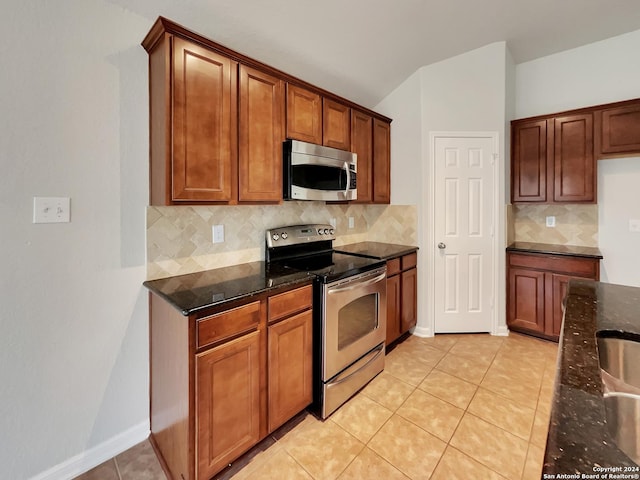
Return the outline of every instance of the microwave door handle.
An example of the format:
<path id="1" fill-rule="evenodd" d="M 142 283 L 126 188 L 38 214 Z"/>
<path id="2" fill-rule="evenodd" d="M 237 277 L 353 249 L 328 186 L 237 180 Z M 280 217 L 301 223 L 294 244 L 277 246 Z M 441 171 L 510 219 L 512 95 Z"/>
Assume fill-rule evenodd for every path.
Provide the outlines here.
<path id="1" fill-rule="evenodd" d="M 345 196 L 348 196 L 348 194 L 351 182 L 351 176 L 348 163 L 344 161 L 344 165 L 343 168 L 345 169 L 346 173 L 346 181 L 345 192 Z"/>

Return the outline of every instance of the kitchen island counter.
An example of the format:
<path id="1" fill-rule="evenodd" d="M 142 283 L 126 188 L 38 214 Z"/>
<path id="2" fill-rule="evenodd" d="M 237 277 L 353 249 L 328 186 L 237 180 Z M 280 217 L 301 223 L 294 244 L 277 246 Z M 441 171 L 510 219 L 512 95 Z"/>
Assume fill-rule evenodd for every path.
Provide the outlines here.
<path id="1" fill-rule="evenodd" d="M 596 333 L 606 331 L 619 337 L 639 338 L 640 332 L 640 288 L 615 285 L 585 280 L 571 279 L 566 298 L 566 308 L 559 349 L 558 367 L 543 469 L 544 478 L 563 478 L 559 475 L 580 475 L 566 478 L 610 478 L 609 473 L 625 473 L 636 475 L 640 473 L 635 463 L 617 447 L 607 428 Z M 586 477 L 598 473 L 601 477 Z M 639 478 L 631 476 L 622 478 Z"/>

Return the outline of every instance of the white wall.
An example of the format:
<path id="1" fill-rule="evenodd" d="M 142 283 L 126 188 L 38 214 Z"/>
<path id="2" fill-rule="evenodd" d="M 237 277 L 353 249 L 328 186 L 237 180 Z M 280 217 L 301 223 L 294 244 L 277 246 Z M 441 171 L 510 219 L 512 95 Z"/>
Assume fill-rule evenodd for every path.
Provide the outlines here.
<path id="1" fill-rule="evenodd" d="M 2 168 L 0 179 L 0 262 L 3 271 L 0 280 L 0 478 L 25 479 L 41 474 L 56 478 L 51 469 L 74 458 L 79 465 L 82 455 L 128 430 L 126 441 L 139 441 L 148 431 L 148 343 L 147 296 L 141 285 L 145 275 L 144 241 L 148 182 L 148 110 L 146 54 L 139 44 L 152 23 L 101 0 L 68 0 L 64 2 L 31 0 L 5 2 L 0 21 L 0 83 L 3 89 L 0 110 L 0 160 Z M 32 196 L 70 196 L 72 205 L 71 224 L 32 225 Z"/>
<path id="2" fill-rule="evenodd" d="M 600 161 L 598 167 L 598 199 L 599 247 L 604 257 L 601 270 L 601 281 L 618 284 L 629 285 L 640 287 L 640 256 L 638 252 L 640 245 L 640 232 L 629 232 L 629 220 L 640 220 L 640 166 L 640 158 L 621 158 Z"/>
<path id="3" fill-rule="evenodd" d="M 516 118 L 522 118 L 633 98 L 640 98 L 640 29 L 633 32 L 539 59 L 516 65 Z"/>
<path id="4" fill-rule="evenodd" d="M 522 64 L 516 65 L 516 118 L 520 118 L 640 97 L 640 29 L 630 33 Z M 614 283 L 629 283 L 638 281 L 638 268 L 628 263 L 638 256 L 638 234 L 632 235 L 628 233 L 628 218 L 638 218 L 637 206 L 638 164 L 640 158 L 621 160 L 598 160 L 599 215 L 605 215 L 599 221 L 598 232 L 599 244 L 604 256 L 602 263 L 602 280 Z M 625 171 L 629 176 L 622 175 Z"/>
<path id="5" fill-rule="evenodd" d="M 375 109 L 393 118 L 391 139 L 392 145 L 392 203 L 417 204 L 419 208 L 418 233 L 420 250 L 419 261 L 418 333 L 423 334 L 433 334 L 429 312 L 428 286 L 431 282 L 428 273 L 433 268 L 428 261 L 430 220 L 427 216 L 429 173 L 429 133 L 433 131 L 495 131 L 499 133 L 501 162 L 504 166 L 505 151 L 504 145 L 507 103 L 507 81 L 512 75 L 513 66 L 508 63 L 510 57 L 505 42 L 498 42 L 420 69 L 381 102 Z M 505 182 L 504 167 L 501 171 L 501 186 Z M 504 212 L 497 224 L 504 225 Z M 498 269 L 503 268 L 504 259 L 500 258 Z M 504 188 L 501 187 L 500 195 L 504 204 Z M 498 310 L 505 310 L 499 306 L 502 300 L 498 298 Z M 501 298 L 503 288 L 496 294 Z"/>

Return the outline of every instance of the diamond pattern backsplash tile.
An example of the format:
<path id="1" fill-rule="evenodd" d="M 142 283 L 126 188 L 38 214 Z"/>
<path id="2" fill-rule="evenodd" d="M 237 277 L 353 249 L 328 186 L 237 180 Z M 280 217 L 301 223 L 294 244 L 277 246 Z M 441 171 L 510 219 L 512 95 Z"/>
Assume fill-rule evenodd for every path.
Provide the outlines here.
<path id="1" fill-rule="evenodd" d="M 315 223 L 329 223 L 335 218 L 337 234 L 335 246 L 364 241 L 377 241 L 417 246 L 417 210 L 416 206 L 380 205 L 327 205 L 321 202 L 287 202 L 283 205 L 253 206 L 179 206 L 147 208 L 147 279 L 155 279 L 264 259 L 264 230 L 284 225 Z M 224 225 L 224 242 L 212 244 L 212 226 L 219 224 Z M 353 217 L 354 228 L 349 228 L 349 217 Z"/>
<path id="2" fill-rule="evenodd" d="M 546 204 L 544 205 L 513 205 L 513 221 L 515 233 L 515 241 L 594 247 L 598 247 L 598 205 L 556 205 Z M 546 227 L 546 216 L 555 216 L 556 227 Z"/>

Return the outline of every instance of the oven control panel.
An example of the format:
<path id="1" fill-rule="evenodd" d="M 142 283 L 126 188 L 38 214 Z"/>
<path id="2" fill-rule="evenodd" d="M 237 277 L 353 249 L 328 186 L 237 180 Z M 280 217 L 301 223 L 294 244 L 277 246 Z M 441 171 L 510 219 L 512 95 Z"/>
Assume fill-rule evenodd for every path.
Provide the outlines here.
<path id="1" fill-rule="evenodd" d="M 296 225 L 273 228 L 266 231 L 266 241 L 268 249 L 281 246 L 288 246 L 318 241 L 335 240 L 335 231 L 332 225 L 328 224 L 308 224 L 304 225 Z"/>

